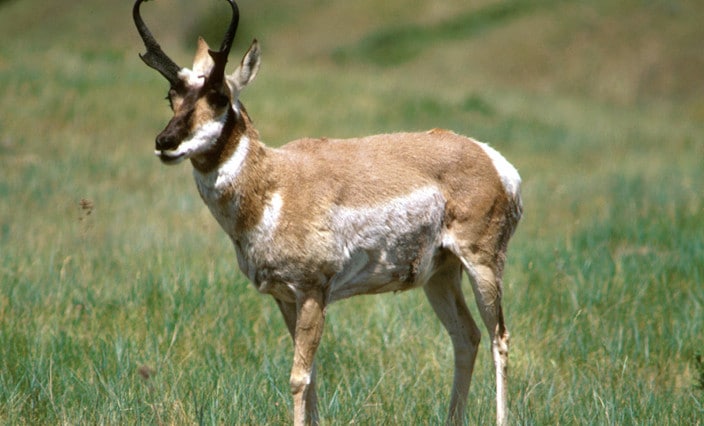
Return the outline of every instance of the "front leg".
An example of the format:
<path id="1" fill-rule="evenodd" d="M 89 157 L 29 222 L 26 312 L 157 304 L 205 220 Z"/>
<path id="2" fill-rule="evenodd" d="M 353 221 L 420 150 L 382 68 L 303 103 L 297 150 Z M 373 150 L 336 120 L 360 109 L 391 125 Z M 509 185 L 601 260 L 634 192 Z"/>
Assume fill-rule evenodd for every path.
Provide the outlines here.
<path id="1" fill-rule="evenodd" d="M 281 301 L 277 299 L 277 303 L 284 317 L 287 326 L 294 340 L 294 356 L 290 379 L 290 385 L 294 400 L 294 425 L 318 424 L 317 400 L 315 388 L 315 373 L 314 358 L 323 332 L 325 309 L 323 291 L 313 290 L 301 295 L 295 304 Z"/>

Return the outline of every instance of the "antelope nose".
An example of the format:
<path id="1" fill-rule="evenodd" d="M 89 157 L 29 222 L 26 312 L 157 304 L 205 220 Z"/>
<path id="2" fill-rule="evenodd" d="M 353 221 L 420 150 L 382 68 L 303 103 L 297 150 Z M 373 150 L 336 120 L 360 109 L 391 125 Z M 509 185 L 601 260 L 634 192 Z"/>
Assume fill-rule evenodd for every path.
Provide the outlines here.
<path id="1" fill-rule="evenodd" d="M 174 149 L 178 146 L 178 142 L 174 136 L 172 135 L 162 133 L 157 136 L 155 143 L 156 149 L 161 151 Z"/>

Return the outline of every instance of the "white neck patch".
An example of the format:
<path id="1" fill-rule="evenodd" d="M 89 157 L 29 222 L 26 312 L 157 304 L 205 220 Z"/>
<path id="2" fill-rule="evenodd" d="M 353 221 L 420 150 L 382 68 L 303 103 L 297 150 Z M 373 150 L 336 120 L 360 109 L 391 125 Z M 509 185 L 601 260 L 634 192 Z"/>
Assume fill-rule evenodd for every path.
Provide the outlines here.
<path id="1" fill-rule="evenodd" d="M 230 158 L 229 158 L 217 169 L 218 176 L 215 182 L 215 187 L 220 188 L 227 186 L 239 176 L 244 165 L 247 154 L 249 150 L 250 140 L 245 134 L 239 140 L 237 148 Z"/>
<path id="2" fill-rule="evenodd" d="M 250 141 L 248 137 L 244 135 L 240 138 L 237 148 L 234 153 L 222 164 L 212 171 L 204 174 L 194 168 L 194 176 L 201 194 L 210 194 L 217 197 L 224 191 L 231 187 L 233 183 L 241 173 L 249 150 Z"/>

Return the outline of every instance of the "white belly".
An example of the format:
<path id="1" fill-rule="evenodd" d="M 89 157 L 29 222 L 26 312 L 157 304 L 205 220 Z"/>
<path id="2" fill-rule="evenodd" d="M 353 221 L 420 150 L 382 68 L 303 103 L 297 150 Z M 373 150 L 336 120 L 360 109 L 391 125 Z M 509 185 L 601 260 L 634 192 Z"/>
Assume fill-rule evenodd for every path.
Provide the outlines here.
<path id="1" fill-rule="evenodd" d="M 336 300 L 359 294 L 367 294 L 403 290 L 423 285 L 431 274 L 434 267 L 433 260 L 441 245 L 445 200 L 435 187 L 425 187 L 414 191 L 403 197 L 395 198 L 380 206 L 359 208 L 337 208 L 332 211 L 333 232 L 336 248 L 343 262 L 341 269 L 330 281 L 329 300 Z"/>
<path id="2" fill-rule="evenodd" d="M 265 210 L 262 221 L 242 246 L 236 244 L 239 266 L 260 291 L 284 300 L 294 300 L 299 287 L 310 285 L 306 280 L 313 280 L 326 288 L 329 302 L 357 295 L 404 290 L 423 285 L 434 272 L 436 256 L 441 250 L 445 199 L 436 187 L 424 187 L 376 206 L 354 207 L 335 206 L 323 221 L 325 232 L 309 236 L 310 240 L 304 245 L 311 250 L 290 251 L 286 245 L 277 240 L 276 223 L 286 209 L 280 198 L 274 197 Z"/>

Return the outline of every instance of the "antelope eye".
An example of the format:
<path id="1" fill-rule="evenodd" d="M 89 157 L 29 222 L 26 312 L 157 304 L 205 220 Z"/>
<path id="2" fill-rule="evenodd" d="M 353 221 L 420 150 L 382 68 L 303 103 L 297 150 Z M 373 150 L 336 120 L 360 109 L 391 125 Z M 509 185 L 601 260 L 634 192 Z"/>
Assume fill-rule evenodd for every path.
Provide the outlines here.
<path id="1" fill-rule="evenodd" d="M 218 108 L 224 107 L 229 103 L 229 98 L 224 94 L 216 90 L 212 90 L 206 95 L 208 103 Z"/>
<path id="2" fill-rule="evenodd" d="M 171 109 L 173 110 L 174 108 L 174 99 L 177 95 L 177 91 L 175 89 L 171 88 L 168 92 L 167 97 L 166 95 L 165 100 L 167 100 Z"/>

